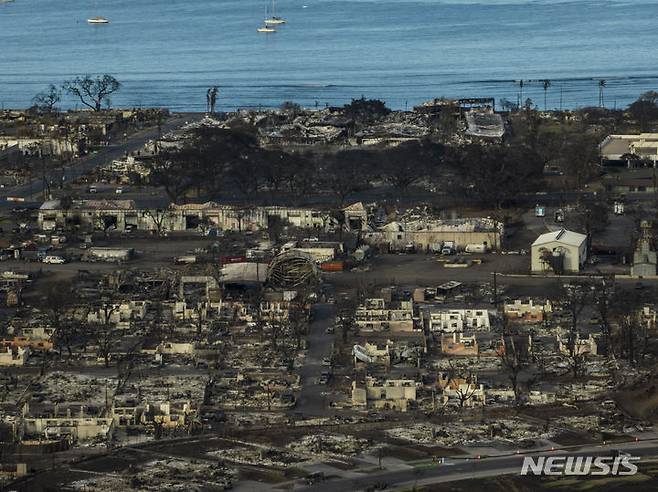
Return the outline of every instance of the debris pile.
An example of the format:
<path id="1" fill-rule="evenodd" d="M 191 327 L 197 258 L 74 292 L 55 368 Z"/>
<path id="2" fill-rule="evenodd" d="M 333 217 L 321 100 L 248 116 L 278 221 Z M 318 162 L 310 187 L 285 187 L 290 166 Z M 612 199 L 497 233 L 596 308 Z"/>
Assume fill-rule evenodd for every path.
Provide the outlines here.
<path id="1" fill-rule="evenodd" d="M 136 470 L 131 470 L 130 474 L 103 474 L 102 479 L 97 477 L 74 481 L 69 486 L 75 491 L 94 490 L 98 492 L 112 492 L 131 489 L 147 491 L 172 490 L 197 491 L 208 490 L 224 490 L 232 487 L 232 482 L 236 475 L 236 470 L 217 463 L 202 463 L 179 459 L 164 459 L 151 461 L 138 466 Z"/>
<path id="2" fill-rule="evenodd" d="M 337 457 L 354 456 L 362 453 L 370 446 L 370 442 L 366 439 L 358 438 L 352 435 L 336 434 L 317 434 L 304 436 L 298 441 L 289 444 L 287 447 L 295 452 L 303 454 L 310 454 L 328 457 Z"/>
<path id="3" fill-rule="evenodd" d="M 450 448 L 466 446 L 482 446 L 503 447 L 517 444 L 521 441 L 532 440 L 547 440 L 553 437 L 554 433 L 541 428 L 537 425 L 528 423 L 519 419 L 500 419 L 483 424 L 467 423 L 459 421 L 443 426 L 421 423 L 406 427 L 400 427 L 387 430 L 386 434 L 390 437 L 417 444 Z"/>

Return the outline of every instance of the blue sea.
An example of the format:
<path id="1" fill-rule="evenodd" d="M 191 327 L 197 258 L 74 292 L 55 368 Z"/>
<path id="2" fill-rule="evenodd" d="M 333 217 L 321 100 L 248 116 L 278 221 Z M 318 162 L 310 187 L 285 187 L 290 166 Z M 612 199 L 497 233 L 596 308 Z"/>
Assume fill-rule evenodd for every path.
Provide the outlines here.
<path id="1" fill-rule="evenodd" d="M 381 98 L 392 108 L 403 109 L 435 97 L 502 97 L 516 103 L 520 98 L 518 80 L 525 80 L 522 99 L 530 98 L 542 109 L 545 95 L 540 80 L 551 79 L 546 102 L 547 108 L 597 106 L 599 96 L 598 79 L 605 79 L 604 105 L 623 107 L 644 91 L 658 89 L 658 1 L 637 0 L 562 1 L 558 0 L 277 0 L 277 13 L 289 21 L 274 34 L 257 33 L 267 9 L 267 0 L 17 0 L 0 4 L 0 105 L 5 108 L 29 107 L 33 95 L 52 83 L 58 84 L 74 75 L 110 73 L 123 82 L 123 89 L 111 99 L 114 106 L 165 106 L 175 110 L 204 111 L 206 89 L 211 85 L 220 87 L 219 110 L 243 107 L 273 107 L 288 99 L 308 107 L 343 104 L 356 97 Z M 85 19 L 99 15 L 110 19 L 110 25 L 88 25 Z M 62 106 L 75 107 L 77 102 L 67 98 Z"/>

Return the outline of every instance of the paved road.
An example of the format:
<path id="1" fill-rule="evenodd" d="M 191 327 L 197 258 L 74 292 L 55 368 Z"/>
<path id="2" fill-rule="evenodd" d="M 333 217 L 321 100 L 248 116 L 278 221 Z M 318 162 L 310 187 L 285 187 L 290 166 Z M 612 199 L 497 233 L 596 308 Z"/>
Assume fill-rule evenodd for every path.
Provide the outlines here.
<path id="1" fill-rule="evenodd" d="M 421 286 L 436 286 L 450 280 L 454 280 L 466 283 L 476 283 L 493 282 L 493 272 L 509 272 L 520 271 L 522 266 L 528 267 L 530 260 L 529 255 L 484 255 L 484 263 L 468 268 L 452 269 L 443 267 L 434 256 L 421 254 L 412 255 L 378 255 L 373 259 L 370 270 L 365 272 L 351 271 L 326 275 L 327 281 L 335 285 L 337 289 L 352 289 L 361 282 L 376 285 L 397 285 L 406 287 Z M 528 295 L 542 295 L 549 288 L 558 283 L 562 284 L 574 279 L 568 276 L 561 277 L 536 275 L 532 276 L 521 274 L 517 275 L 499 274 L 497 278 L 498 285 L 514 287 Z M 617 278 L 616 283 L 632 286 L 638 283 L 649 285 L 658 285 L 658 279 L 643 279 Z M 589 278 L 584 274 L 578 278 L 583 281 Z M 597 275 L 592 270 L 591 275 Z"/>
<path id="2" fill-rule="evenodd" d="M 310 326 L 310 332 L 307 339 L 309 346 L 304 364 L 300 370 L 301 382 L 301 392 L 293 412 L 302 414 L 306 416 L 324 416 L 332 414 L 329 408 L 327 399 L 322 393 L 327 391 L 327 386 L 318 384 L 317 381 L 323 371 L 327 371 L 330 367 L 322 366 L 323 358 L 331 356 L 334 336 L 326 333 L 327 327 L 333 326 L 335 319 L 335 307 L 330 304 L 315 304 L 312 309 L 313 319 Z"/>
<path id="3" fill-rule="evenodd" d="M 158 130 L 156 126 L 152 126 L 139 131 L 129 137 L 125 141 L 111 145 L 99 151 L 76 160 L 69 166 L 64 169 L 67 181 L 73 180 L 87 173 L 100 165 L 121 157 L 129 153 L 142 149 L 148 141 L 157 138 Z M 6 197 L 18 197 L 25 198 L 27 202 L 32 197 L 37 200 L 41 197 L 33 197 L 44 190 L 43 180 L 39 178 L 27 184 L 3 189 L 0 198 L 0 207 L 16 207 L 16 202 L 6 202 Z M 202 115 L 198 113 L 182 113 L 172 115 L 162 126 L 162 135 L 179 127 L 186 123 L 200 119 Z"/>
<path id="4" fill-rule="evenodd" d="M 523 456 L 514 455 L 512 456 L 485 458 L 478 460 L 449 460 L 446 464 L 412 468 L 401 470 L 370 473 L 358 478 L 348 478 L 324 481 L 301 489 L 317 492 L 323 491 L 330 492 L 337 490 L 362 490 L 374 487 L 385 483 L 388 488 L 419 484 L 428 485 L 433 483 L 448 482 L 470 479 L 520 473 Z M 658 453 L 658 444 L 654 441 L 649 442 L 629 443 L 621 445 L 595 446 L 579 449 L 573 452 L 564 451 L 554 452 L 529 453 L 525 456 L 611 456 L 612 449 L 620 449 L 628 452 L 633 456 L 647 457 L 654 456 Z"/>

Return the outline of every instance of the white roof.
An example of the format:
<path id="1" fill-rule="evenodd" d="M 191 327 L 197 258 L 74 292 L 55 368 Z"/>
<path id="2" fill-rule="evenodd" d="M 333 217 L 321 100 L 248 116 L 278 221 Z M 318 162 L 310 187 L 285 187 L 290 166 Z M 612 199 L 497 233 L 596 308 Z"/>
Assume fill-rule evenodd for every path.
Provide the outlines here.
<path id="1" fill-rule="evenodd" d="M 553 242 L 557 242 L 572 246 L 578 247 L 584 243 L 586 239 L 586 235 L 564 229 L 554 231 L 540 235 L 531 246 L 537 246 Z"/>
<path id="2" fill-rule="evenodd" d="M 46 201 L 40 206 L 40 210 L 56 210 L 60 208 L 61 202 L 59 199 L 52 199 L 54 200 L 48 200 Z"/>
<path id="3" fill-rule="evenodd" d="M 264 282 L 266 278 L 269 265 L 266 263 L 238 262 L 240 263 L 227 263 L 222 266 L 222 274 L 221 281 L 226 283 L 243 282 Z"/>
<path id="4" fill-rule="evenodd" d="M 402 223 L 395 221 L 394 221 L 380 227 L 381 232 L 382 231 L 389 232 L 404 232 L 405 228 Z"/>

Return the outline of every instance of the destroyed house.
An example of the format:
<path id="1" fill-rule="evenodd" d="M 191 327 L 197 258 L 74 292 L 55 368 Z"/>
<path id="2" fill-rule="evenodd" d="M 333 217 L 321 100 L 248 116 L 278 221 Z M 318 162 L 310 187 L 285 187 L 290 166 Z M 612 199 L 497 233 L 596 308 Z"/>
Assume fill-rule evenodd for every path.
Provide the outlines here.
<path id="1" fill-rule="evenodd" d="M 565 355 L 570 355 L 573 351 L 573 355 L 587 355 L 596 356 L 598 353 L 598 345 L 591 333 L 587 338 L 581 338 L 577 335 L 574 341 L 572 343 L 569 339 L 565 339 L 558 335 L 557 337 L 558 353 Z"/>
<path id="2" fill-rule="evenodd" d="M 383 299 L 374 298 L 370 298 L 357 308 L 355 315 L 355 322 L 361 331 L 382 331 L 386 330 L 395 331 L 411 331 L 415 329 L 414 316 L 414 310 L 413 301 L 393 301 L 387 302 Z"/>
<path id="3" fill-rule="evenodd" d="M 0 150 L 9 149 L 15 149 L 24 155 L 29 156 L 52 156 L 77 155 L 80 150 L 80 146 L 73 140 L 55 137 L 44 137 L 36 138 L 0 136 Z"/>
<path id="4" fill-rule="evenodd" d="M 48 439 L 53 438 L 66 437 L 72 442 L 83 441 L 89 439 L 100 438 L 104 438 L 108 436 L 113 426 L 113 418 L 91 417 L 82 415 L 78 417 L 68 415 L 64 417 L 53 416 L 47 417 L 32 417 L 24 419 L 24 435 L 29 436 L 42 437 Z"/>
<path id="5" fill-rule="evenodd" d="M 285 291 L 283 292 L 267 292 L 265 295 L 265 299 L 261 301 L 259 308 L 260 315 L 262 319 L 266 319 L 270 321 L 284 321 L 289 319 L 290 311 L 293 306 L 293 300 L 296 296 L 296 291 Z"/>
<path id="6" fill-rule="evenodd" d="M 52 340 L 48 339 L 36 338 L 32 338 L 28 336 L 16 336 L 10 341 L 10 346 L 15 347 L 28 348 L 33 351 L 49 351 L 53 349 L 53 344 Z M 5 343 L 3 340 L 3 345 Z"/>
<path id="7" fill-rule="evenodd" d="M 500 115 L 491 111 L 470 111 L 466 113 L 467 130 L 467 134 L 472 137 L 488 139 L 500 139 L 504 136 L 506 131 L 503 119 Z"/>
<path id="8" fill-rule="evenodd" d="M 128 301 L 99 307 L 90 310 L 87 315 L 87 323 L 120 325 L 121 324 L 129 325 L 130 321 L 144 320 L 148 305 L 148 301 Z"/>
<path id="9" fill-rule="evenodd" d="M 188 302 L 196 302 L 205 301 L 218 302 L 220 297 L 219 288 L 217 281 L 213 276 L 181 276 L 179 283 L 179 298 Z"/>
<path id="10" fill-rule="evenodd" d="M 140 418 L 141 425 L 160 425 L 165 428 L 185 427 L 196 418 L 196 411 L 192 409 L 191 405 L 188 401 L 180 405 L 176 405 L 166 402 L 167 403 L 146 404 L 143 412 Z"/>
<path id="11" fill-rule="evenodd" d="M 441 335 L 441 352 L 446 355 L 455 356 L 477 356 L 479 353 L 478 343 L 475 335 L 465 335 L 460 332 L 453 332 L 453 333 Z"/>
<path id="12" fill-rule="evenodd" d="M 27 362 L 30 348 L 18 346 L 14 346 L 11 344 L 7 346 L 0 346 L 0 367 L 23 366 Z"/>
<path id="13" fill-rule="evenodd" d="M 517 321 L 529 323 L 536 323 L 543 322 L 547 314 L 552 313 L 552 305 L 548 300 L 543 304 L 535 304 L 532 299 L 525 301 L 518 299 L 510 303 L 504 304 L 504 315 L 511 321 Z"/>
<path id="14" fill-rule="evenodd" d="M 456 406 L 469 408 L 479 406 L 484 406 L 486 402 L 486 393 L 483 385 L 477 383 L 477 377 L 453 377 L 446 373 L 440 372 L 437 376 L 437 387 L 441 390 L 440 401 L 444 406 Z"/>
<path id="15" fill-rule="evenodd" d="M 352 381 L 352 401 L 353 405 L 359 407 L 373 408 L 381 410 L 394 410 L 405 412 L 410 409 L 411 404 L 416 401 L 416 381 L 407 379 L 399 379 L 381 380 L 367 376 L 364 382 L 360 384 L 356 381 Z"/>
<path id="16" fill-rule="evenodd" d="M 462 332 L 466 329 L 479 330 L 484 330 L 488 331 L 490 327 L 489 312 L 485 309 L 445 309 L 431 308 L 428 312 L 428 321 L 430 331 L 437 331 L 449 333 L 454 332 Z"/>
<path id="17" fill-rule="evenodd" d="M 391 354 L 388 341 L 385 346 L 381 348 L 374 344 L 366 342 L 362 345 L 354 345 L 352 352 L 354 359 L 355 367 L 358 363 L 375 364 L 383 365 L 386 367 L 390 366 L 391 360 Z"/>

